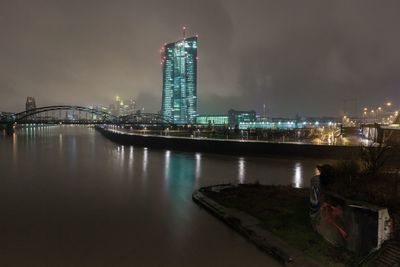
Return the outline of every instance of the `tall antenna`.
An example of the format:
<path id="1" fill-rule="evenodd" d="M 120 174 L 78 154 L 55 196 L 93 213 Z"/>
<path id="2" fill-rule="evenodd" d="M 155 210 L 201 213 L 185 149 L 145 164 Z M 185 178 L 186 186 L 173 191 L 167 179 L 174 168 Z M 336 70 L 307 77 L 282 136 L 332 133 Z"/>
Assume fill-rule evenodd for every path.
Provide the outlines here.
<path id="1" fill-rule="evenodd" d="M 183 39 L 186 39 L 186 30 L 187 30 L 186 26 L 183 26 L 182 30 L 183 32 Z"/>

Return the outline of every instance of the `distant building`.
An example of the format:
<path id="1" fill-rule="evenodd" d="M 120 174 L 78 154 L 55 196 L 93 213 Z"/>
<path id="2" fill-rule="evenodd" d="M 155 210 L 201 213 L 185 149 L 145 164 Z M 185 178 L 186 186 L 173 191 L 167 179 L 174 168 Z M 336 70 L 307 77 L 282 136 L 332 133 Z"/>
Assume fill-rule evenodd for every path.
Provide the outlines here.
<path id="1" fill-rule="evenodd" d="M 255 122 L 256 120 L 256 112 L 252 110 L 250 111 L 239 111 L 231 109 L 231 110 L 228 111 L 228 115 L 229 125 L 232 126 L 239 125 L 240 123 L 244 123 Z"/>
<path id="2" fill-rule="evenodd" d="M 110 104 L 109 107 L 110 114 L 114 115 L 115 117 L 116 115 L 116 109 L 114 104 Z"/>
<path id="3" fill-rule="evenodd" d="M 259 118 L 255 121 L 251 122 L 239 122 L 239 129 L 291 129 L 312 128 L 318 128 L 325 127 L 332 128 L 337 127 L 339 120 L 338 118 L 330 117 L 305 117 L 301 118 L 297 115 L 296 118 L 271 118 L 265 121 L 263 118 Z"/>
<path id="4" fill-rule="evenodd" d="M 198 115 L 196 119 L 196 123 L 200 125 L 212 125 L 219 126 L 228 125 L 228 116 L 226 115 Z"/>
<path id="5" fill-rule="evenodd" d="M 228 126 L 233 127 L 242 123 L 252 123 L 256 121 L 257 120 L 256 113 L 255 111 L 239 111 L 231 109 L 232 110 L 229 110 L 227 115 L 219 114 L 214 114 L 198 115 L 196 119 L 196 123 L 200 125 L 209 125 L 209 124 L 217 126 L 230 125 Z"/>
<path id="6" fill-rule="evenodd" d="M 109 110 L 113 116 L 125 116 L 131 114 L 133 114 L 137 112 L 136 103 L 137 102 L 133 99 L 130 100 L 129 103 L 124 103 L 124 102 L 121 97 L 117 96 L 116 97 L 114 103 L 110 104 L 109 106 Z"/>
<path id="7" fill-rule="evenodd" d="M 127 112 L 129 114 L 134 114 L 136 111 L 136 101 L 133 99 L 131 99 L 129 103 L 129 106 Z"/>
<path id="8" fill-rule="evenodd" d="M 26 106 L 26 111 L 34 109 L 36 109 L 36 105 L 35 98 L 31 97 L 27 97 L 26 103 L 25 108 Z"/>
<path id="9" fill-rule="evenodd" d="M 114 112 L 116 116 L 121 116 L 122 114 L 124 104 L 122 99 L 118 96 L 117 95 L 114 103 L 115 110 Z"/>
<path id="10" fill-rule="evenodd" d="M 164 45 L 161 51 L 161 61 L 163 73 L 163 86 L 162 97 L 161 114 L 164 116 L 172 119 L 173 123 L 180 124 L 196 124 L 197 108 L 197 37 L 183 38 L 182 40 Z"/>
<path id="11" fill-rule="evenodd" d="M 283 119 L 285 120 L 274 121 L 276 120 L 270 120 L 268 121 L 264 120 L 260 120 L 252 122 L 239 122 L 239 129 L 290 129 L 303 128 L 306 126 L 302 124 L 295 124 L 297 123 L 293 120 Z"/>

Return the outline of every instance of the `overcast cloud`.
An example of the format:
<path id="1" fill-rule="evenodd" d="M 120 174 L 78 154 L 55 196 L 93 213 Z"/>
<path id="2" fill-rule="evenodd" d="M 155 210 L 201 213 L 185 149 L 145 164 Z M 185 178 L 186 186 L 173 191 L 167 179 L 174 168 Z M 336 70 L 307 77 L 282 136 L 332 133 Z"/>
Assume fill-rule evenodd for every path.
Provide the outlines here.
<path id="1" fill-rule="evenodd" d="M 339 115 L 346 99 L 358 99 L 359 107 L 379 104 L 388 100 L 400 102 L 400 36 L 398 28 L 400 24 L 400 2 L 387 0 L 377 1 L 322 1 L 248 0 L 244 1 L 192 0 L 147 1 L 118 0 L 0 0 L 0 111 L 17 111 L 23 109 L 26 96 L 34 96 L 39 106 L 58 104 L 90 105 L 99 104 L 108 105 L 117 94 L 125 99 L 136 98 L 139 106 L 144 107 L 146 111 L 159 111 L 161 101 L 161 67 L 159 61 L 159 48 L 165 42 L 174 41 L 181 37 L 181 26 L 188 25 L 190 33 L 199 35 L 198 105 L 200 113 L 225 113 L 229 108 L 262 110 L 262 105 L 266 102 L 270 114 L 274 116 L 314 115 Z"/>

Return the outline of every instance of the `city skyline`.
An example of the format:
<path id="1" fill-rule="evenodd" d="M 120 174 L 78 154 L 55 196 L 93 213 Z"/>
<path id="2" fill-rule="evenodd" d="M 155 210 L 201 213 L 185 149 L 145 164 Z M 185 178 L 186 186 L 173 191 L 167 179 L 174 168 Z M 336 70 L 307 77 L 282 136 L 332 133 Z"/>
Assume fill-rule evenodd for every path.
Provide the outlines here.
<path id="1" fill-rule="evenodd" d="M 219 266 L 223 267 L 264 266 L 274 267 L 293 266 L 398 266 L 400 259 L 400 37 L 398 33 L 400 1 L 355 0 L 339 1 L 304 0 L 246 0 L 145 0 L 0 0 L 0 215 L 0 266 L 152 266 L 173 267 Z"/>
<path id="2" fill-rule="evenodd" d="M 175 0 L 168 5 L 154 2 L 140 3 L 118 2 L 112 5 L 106 1 L 98 1 L 95 8 L 88 2 L 41 1 L 39 5 L 15 1 L 0 3 L 0 29 L 4 41 L 0 45 L 0 100 L 0 111 L 22 111 L 24 103 L 20 100 L 28 96 L 34 96 L 42 106 L 55 104 L 104 105 L 117 94 L 125 98 L 134 94 L 147 111 L 157 112 L 160 108 L 162 83 L 157 50 L 162 42 L 178 39 L 178 31 L 182 25 L 188 25 L 191 32 L 199 33 L 202 40 L 202 52 L 199 62 L 198 101 L 199 113 L 221 113 L 231 108 L 246 110 L 253 109 L 261 114 L 265 103 L 270 116 L 292 117 L 298 113 L 302 115 L 339 115 L 349 99 L 358 99 L 359 108 L 400 98 L 398 84 L 400 57 L 397 49 L 399 42 L 396 33 L 398 3 L 389 1 L 382 5 L 374 2 L 322 3 L 311 1 L 295 4 L 274 4 L 267 1 L 252 1 L 248 5 L 226 1 L 192 1 L 185 4 L 181 1 Z M 179 6 L 183 12 L 174 11 Z"/>

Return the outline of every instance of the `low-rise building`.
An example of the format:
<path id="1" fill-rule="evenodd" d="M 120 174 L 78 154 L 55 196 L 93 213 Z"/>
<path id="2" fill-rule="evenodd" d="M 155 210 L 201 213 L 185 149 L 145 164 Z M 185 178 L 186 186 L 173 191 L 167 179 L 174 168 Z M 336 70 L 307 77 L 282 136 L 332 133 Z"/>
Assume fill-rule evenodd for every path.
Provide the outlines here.
<path id="1" fill-rule="evenodd" d="M 256 120 L 256 112 L 252 110 L 250 111 L 240 111 L 231 109 L 231 110 L 228 111 L 228 122 L 230 126 L 235 126 L 240 124 L 241 123 L 246 123 L 255 122 Z"/>
<path id="2" fill-rule="evenodd" d="M 214 115 L 198 115 L 196 119 L 196 123 L 200 125 L 212 125 L 219 126 L 228 125 L 228 116 L 226 115 L 220 115 L 216 114 Z"/>

